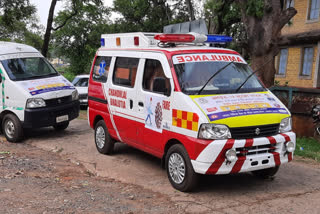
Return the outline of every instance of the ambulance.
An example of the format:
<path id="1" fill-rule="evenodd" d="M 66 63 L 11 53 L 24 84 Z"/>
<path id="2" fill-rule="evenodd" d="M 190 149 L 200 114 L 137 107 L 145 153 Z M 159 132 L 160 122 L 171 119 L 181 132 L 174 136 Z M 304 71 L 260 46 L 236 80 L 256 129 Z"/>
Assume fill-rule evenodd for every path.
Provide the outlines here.
<path id="1" fill-rule="evenodd" d="M 9 42 L 0 42 L 0 82 L 1 86 L 0 111 L 0 119 L 2 131 L 7 140 L 11 142 L 18 142 L 22 140 L 24 135 L 24 130 L 52 126 L 57 130 L 63 130 L 67 128 L 70 120 L 75 119 L 79 114 L 79 105 L 78 92 L 72 84 L 57 72 L 47 60 L 34 48 L 26 45 Z"/>
<path id="2" fill-rule="evenodd" d="M 292 129 L 290 112 L 257 78 L 245 60 L 236 51 L 215 47 L 209 44 L 228 42 L 233 38 L 219 35 L 204 35 L 196 33 L 176 34 L 136 33 L 125 33 L 121 34 L 104 34 L 101 38 L 101 45 L 96 54 L 90 74 L 88 94 L 88 122 L 93 129 L 96 148 L 102 154 L 112 154 L 115 142 L 122 142 L 151 154 L 161 159 L 171 185 L 176 189 L 182 191 L 190 191 L 194 189 L 200 174 L 211 174 L 215 175 L 248 172 L 263 178 L 274 176 L 281 165 L 292 160 L 296 142 L 296 137 Z"/>

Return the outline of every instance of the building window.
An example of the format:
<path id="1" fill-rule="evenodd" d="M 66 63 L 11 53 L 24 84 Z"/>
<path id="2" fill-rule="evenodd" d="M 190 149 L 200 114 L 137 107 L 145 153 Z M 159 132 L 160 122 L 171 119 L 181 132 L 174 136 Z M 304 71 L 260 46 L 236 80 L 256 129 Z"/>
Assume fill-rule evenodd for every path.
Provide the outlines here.
<path id="1" fill-rule="evenodd" d="M 286 9 L 291 8 L 289 7 L 294 7 L 294 0 L 286 0 L 285 3 L 286 1 L 285 6 L 286 4 Z"/>
<path id="2" fill-rule="evenodd" d="M 303 48 L 302 55 L 302 69 L 301 76 L 310 76 L 311 74 L 313 62 L 313 47 L 305 47 L 307 48 Z"/>
<path id="3" fill-rule="evenodd" d="M 308 19 L 310 20 L 314 20 L 319 18 L 319 12 L 320 4 L 320 0 L 309 0 L 309 10 Z"/>
<path id="4" fill-rule="evenodd" d="M 286 71 L 287 62 L 288 56 L 288 49 L 281 49 L 280 51 L 279 64 L 278 71 L 278 75 L 285 75 Z"/>

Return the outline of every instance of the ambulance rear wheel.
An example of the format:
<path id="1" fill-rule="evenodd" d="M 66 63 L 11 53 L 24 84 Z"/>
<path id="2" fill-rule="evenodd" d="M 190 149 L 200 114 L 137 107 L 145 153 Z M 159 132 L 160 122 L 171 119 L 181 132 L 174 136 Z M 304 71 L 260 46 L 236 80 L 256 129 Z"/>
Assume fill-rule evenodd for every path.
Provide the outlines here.
<path id="1" fill-rule="evenodd" d="M 95 129 L 95 144 L 98 151 L 103 154 L 107 154 L 110 155 L 113 151 L 115 141 L 112 139 L 107 129 L 105 122 L 102 120 L 101 120 L 96 124 Z"/>
<path id="2" fill-rule="evenodd" d="M 279 166 L 274 167 L 270 168 L 254 171 L 252 171 L 252 174 L 257 177 L 262 179 L 266 179 L 271 178 L 278 172 L 279 168 Z"/>
<path id="3" fill-rule="evenodd" d="M 6 138 L 9 142 L 13 142 L 15 143 L 21 141 L 23 137 L 23 130 L 22 125 L 20 121 L 15 115 L 11 114 L 6 114 L 3 119 L 2 124 L 2 130 Z"/>
<path id="4" fill-rule="evenodd" d="M 188 192 L 193 190 L 197 184 L 198 176 L 194 171 L 189 157 L 187 153 L 187 152 L 183 146 L 179 144 L 174 144 L 176 145 L 171 146 L 168 151 L 166 157 L 166 161 L 165 161 L 168 178 L 172 186 L 176 189 L 183 192 Z"/>

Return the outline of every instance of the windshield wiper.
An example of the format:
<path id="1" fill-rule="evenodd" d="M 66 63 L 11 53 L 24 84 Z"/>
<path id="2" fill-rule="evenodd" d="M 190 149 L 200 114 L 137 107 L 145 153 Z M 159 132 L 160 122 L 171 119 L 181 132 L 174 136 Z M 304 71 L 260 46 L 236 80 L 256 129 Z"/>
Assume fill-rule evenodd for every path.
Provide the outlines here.
<path id="1" fill-rule="evenodd" d="M 234 63 L 234 61 L 232 61 L 220 69 L 215 73 L 211 76 L 201 89 L 199 90 L 197 94 L 200 95 L 203 90 L 210 81 L 218 74 L 222 71 L 229 66 L 229 65 Z"/>
<path id="2" fill-rule="evenodd" d="M 252 76 L 257 72 L 263 67 L 270 62 L 273 58 L 272 58 L 266 62 L 262 65 L 255 71 L 247 77 L 243 83 L 235 90 L 236 93 L 240 90 L 251 77 Z"/>

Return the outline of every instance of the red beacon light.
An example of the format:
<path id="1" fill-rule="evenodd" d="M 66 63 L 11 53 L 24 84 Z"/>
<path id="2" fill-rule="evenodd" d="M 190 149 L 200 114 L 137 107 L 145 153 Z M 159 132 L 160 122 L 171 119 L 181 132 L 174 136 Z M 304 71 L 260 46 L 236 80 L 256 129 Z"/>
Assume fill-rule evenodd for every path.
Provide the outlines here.
<path id="1" fill-rule="evenodd" d="M 154 38 L 156 40 L 160 40 L 158 41 L 166 43 L 185 42 L 193 42 L 195 40 L 195 36 L 194 36 L 190 34 L 157 34 L 159 35 L 155 35 Z"/>
<path id="2" fill-rule="evenodd" d="M 207 35 L 195 33 L 191 33 L 189 34 L 159 34 L 154 36 L 154 39 L 164 43 L 225 43 L 230 42 L 232 41 L 232 37 L 227 36 L 223 35 Z"/>

